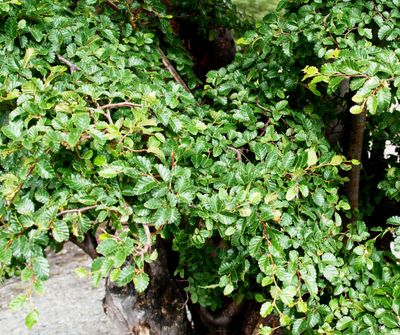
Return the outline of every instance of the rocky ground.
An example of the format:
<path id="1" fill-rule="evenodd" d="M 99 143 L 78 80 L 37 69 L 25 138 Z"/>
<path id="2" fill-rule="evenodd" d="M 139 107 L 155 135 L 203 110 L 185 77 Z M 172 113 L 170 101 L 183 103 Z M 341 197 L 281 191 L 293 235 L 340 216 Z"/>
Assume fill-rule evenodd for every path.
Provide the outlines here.
<path id="1" fill-rule="evenodd" d="M 27 330 L 24 324 L 24 318 L 29 311 L 29 307 L 17 312 L 10 311 L 7 307 L 12 297 L 26 290 L 27 284 L 17 279 L 8 280 L 0 286 L 0 334 L 13 335 L 123 335 L 116 329 L 103 312 L 102 305 L 102 300 L 104 296 L 104 283 L 97 288 L 92 288 L 89 278 L 78 278 L 74 271 L 78 266 L 89 268 L 91 261 L 82 251 L 69 242 L 60 253 L 48 255 L 51 266 L 51 275 L 49 280 L 45 282 L 45 291 L 43 295 L 34 297 L 34 303 L 40 314 L 38 323 L 31 331 Z"/>

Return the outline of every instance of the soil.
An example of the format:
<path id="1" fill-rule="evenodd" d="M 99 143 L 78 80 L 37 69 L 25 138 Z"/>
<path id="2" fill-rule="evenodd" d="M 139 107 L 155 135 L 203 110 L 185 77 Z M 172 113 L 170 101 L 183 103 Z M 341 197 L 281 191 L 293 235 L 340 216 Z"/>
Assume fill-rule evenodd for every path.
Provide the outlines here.
<path id="1" fill-rule="evenodd" d="M 28 284 L 17 279 L 10 279 L 1 284 L 0 289 L 0 334 L 17 335 L 122 335 L 103 312 L 102 301 L 105 294 L 104 281 L 96 288 L 92 288 L 89 278 L 79 278 L 74 271 L 77 267 L 90 268 L 91 259 L 72 243 L 67 243 L 59 254 L 49 253 L 48 257 L 51 267 L 51 274 L 49 280 L 44 283 L 45 291 L 42 296 L 34 296 L 33 302 L 39 313 L 39 320 L 32 330 L 28 330 L 25 326 L 24 321 L 25 316 L 31 311 L 28 302 L 22 310 L 15 312 L 8 309 L 9 301 L 15 296 L 26 291 Z"/>

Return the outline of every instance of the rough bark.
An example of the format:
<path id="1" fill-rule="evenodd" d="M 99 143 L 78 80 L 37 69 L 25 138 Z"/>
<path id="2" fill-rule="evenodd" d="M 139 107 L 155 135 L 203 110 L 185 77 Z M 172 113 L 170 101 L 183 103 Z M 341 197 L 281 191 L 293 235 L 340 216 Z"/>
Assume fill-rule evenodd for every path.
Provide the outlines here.
<path id="1" fill-rule="evenodd" d="M 349 147 L 347 155 L 348 159 L 355 159 L 361 162 L 362 152 L 364 139 L 364 135 L 366 123 L 366 111 L 364 108 L 363 112 L 357 115 L 352 115 L 350 121 Z M 361 164 L 359 165 L 353 165 L 353 166 L 349 173 L 349 180 L 346 186 L 346 193 L 349 200 L 350 205 L 353 210 L 358 209 L 359 201 L 359 194 L 360 178 Z"/>
<path id="2" fill-rule="evenodd" d="M 121 288 L 117 287 L 107 280 L 106 287 L 106 295 L 103 301 L 103 306 L 106 313 L 119 325 L 122 334 L 149 335 L 184 335 L 188 333 L 189 329 L 185 307 L 185 301 L 171 277 L 167 267 L 167 262 L 165 249 L 160 242 L 156 244 L 160 256 L 157 261 L 148 265 L 148 273 L 150 277 L 150 282 L 149 286 L 144 293 L 137 293 L 132 285 Z"/>

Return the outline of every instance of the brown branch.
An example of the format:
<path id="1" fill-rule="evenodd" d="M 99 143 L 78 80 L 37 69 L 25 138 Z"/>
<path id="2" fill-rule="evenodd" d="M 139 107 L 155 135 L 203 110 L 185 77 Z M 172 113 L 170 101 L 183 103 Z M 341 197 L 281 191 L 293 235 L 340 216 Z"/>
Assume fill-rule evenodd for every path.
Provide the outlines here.
<path id="1" fill-rule="evenodd" d="M 203 318 L 205 322 L 216 326 L 220 326 L 225 327 L 232 323 L 232 321 L 236 314 L 240 311 L 242 304 L 242 303 L 238 304 L 234 301 L 232 301 L 220 314 L 219 316 L 215 317 L 205 308 L 204 307 L 200 307 L 201 318 Z"/>
<path id="2" fill-rule="evenodd" d="M 98 254 L 96 250 L 97 246 L 97 242 L 96 237 L 89 233 L 84 234 L 84 240 L 82 241 L 78 241 L 78 239 L 74 236 L 73 235 L 70 237 L 70 241 L 76 245 L 81 249 L 88 255 L 93 259 L 97 258 L 99 254 Z"/>
<path id="3" fill-rule="evenodd" d="M 127 102 L 121 102 L 119 103 L 112 103 L 101 106 L 99 106 L 96 108 L 103 110 L 107 110 L 119 108 L 124 107 L 139 108 L 143 106 L 140 104 L 133 103 Z"/>
<path id="4" fill-rule="evenodd" d="M 109 111 L 109 109 L 107 109 L 106 112 L 103 113 L 103 114 L 110 124 L 114 124 L 113 120 L 112 119 L 111 115 Z"/>
<path id="5" fill-rule="evenodd" d="M 58 213 L 57 216 L 58 217 L 68 214 L 75 213 L 81 213 L 87 211 L 91 209 L 94 209 L 98 207 L 98 205 L 91 205 L 93 206 L 89 206 L 81 208 L 65 210 Z"/>
<path id="6" fill-rule="evenodd" d="M 57 55 L 57 59 L 58 57 L 59 61 L 67 65 L 69 68 L 71 74 L 76 71 L 80 71 L 80 68 L 65 58 L 58 54 Z"/>
<path id="7" fill-rule="evenodd" d="M 171 64 L 168 59 L 164 53 L 160 48 L 161 47 L 157 47 L 157 49 L 161 57 L 163 63 L 166 68 L 170 73 L 172 75 L 176 82 L 180 84 L 187 92 L 191 93 L 191 91 L 175 69 Z"/>
<path id="8" fill-rule="evenodd" d="M 117 5 L 112 1 L 111 0 L 107 0 L 107 5 L 111 8 L 115 10 L 118 10 L 119 9 Z"/>

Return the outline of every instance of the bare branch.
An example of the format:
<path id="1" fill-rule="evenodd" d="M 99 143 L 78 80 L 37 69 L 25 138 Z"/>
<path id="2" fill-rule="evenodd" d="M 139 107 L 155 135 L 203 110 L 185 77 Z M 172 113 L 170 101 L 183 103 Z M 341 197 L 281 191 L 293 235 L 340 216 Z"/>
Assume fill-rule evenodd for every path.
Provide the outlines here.
<path id="1" fill-rule="evenodd" d="M 232 301 L 223 311 L 220 315 L 216 317 L 211 314 L 206 308 L 202 307 L 200 307 L 200 311 L 202 319 L 208 323 L 217 326 L 228 326 L 232 321 L 235 316 L 240 310 L 242 306 L 242 303 L 239 303 L 239 304 L 234 301 Z"/>
<path id="2" fill-rule="evenodd" d="M 183 80 L 178 73 L 171 64 L 166 56 L 162 50 L 158 47 L 157 48 L 157 49 L 161 57 L 163 63 L 166 68 L 171 74 L 177 83 L 178 83 L 183 86 L 183 87 L 187 92 L 191 93 L 191 91 Z"/>
<path id="3" fill-rule="evenodd" d="M 139 108 L 143 106 L 140 104 L 133 103 L 127 102 L 121 102 L 119 103 L 112 103 L 97 107 L 98 109 L 107 110 L 119 108 L 124 107 Z"/>
<path id="4" fill-rule="evenodd" d="M 62 56 L 58 54 L 57 55 L 57 59 L 58 57 L 59 61 L 67 65 L 69 68 L 71 74 L 76 71 L 80 71 L 80 68 Z"/>
<path id="5" fill-rule="evenodd" d="M 94 205 L 85 207 L 82 208 L 72 209 L 61 211 L 61 212 L 57 214 L 57 218 L 58 217 L 68 214 L 75 213 L 81 213 L 89 210 L 94 209 L 98 207 L 98 205 Z"/>
<path id="6" fill-rule="evenodd" d="M 108 6 L 115 10 L 118 10 L 118 6 L 112 1 L 111 0 L 107 0 L 107 2 Z"/>
<path id="7" fill-rule="evenodd" d="M 107 111 L 103 113 L 106 118 L 110 124 L 114 124 L 114 123 L 113 121 L 110 113 L 109 110 L 105 110 Z"/>
<path id="8" fill-rule="evenodd" d="M 79 241 L 76 236 L 72 235 L 69 240 L 76 245 L 81 249 L 93 259 L 97 258 L 98 254 L 96 250 L 98 244 L 96 238 L 91 233 L 87 233 L 84 235 L 84 239 L 83 241 Z"/>

